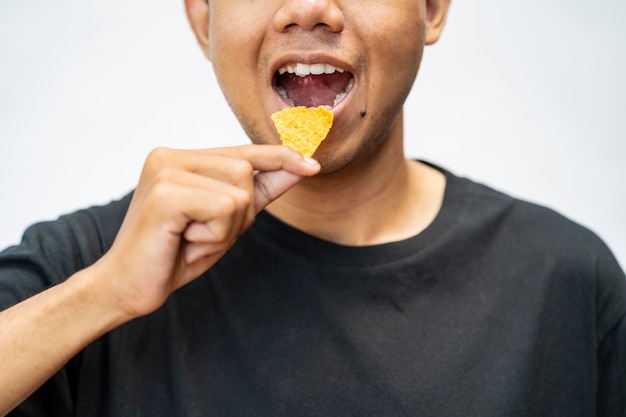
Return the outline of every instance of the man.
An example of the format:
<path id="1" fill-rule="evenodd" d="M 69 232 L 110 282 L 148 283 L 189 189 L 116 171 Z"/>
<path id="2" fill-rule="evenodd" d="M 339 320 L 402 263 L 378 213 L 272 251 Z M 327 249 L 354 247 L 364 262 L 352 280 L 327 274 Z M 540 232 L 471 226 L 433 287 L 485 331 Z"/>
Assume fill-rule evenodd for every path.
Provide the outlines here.
<path id="1" fill-rule="evenodd" d="M 543 208 L 521 202 L 425 163 L 407 160 L 403 154 L 402 106 L 417 74 L 424 46 L 438 41 L 450 0 L 339 1 L 333 0 L 271 0 L 260 2 L 233 0 L 186 0 L 187 14 L 202 50 L 212 63 L 224 94 L 254 145 L 198 151 L 155 150 L 148 157 L 134 194 L 106 206 L 91 208 L 27 230 L 22 244 L 0 255 L 0 364 L 0 411 L 20 416 L 272 416 L 303 415 L 414 416 L 625 415 L 626 278 L 604 244 L 588 231 Z M 269 115 L 289 105 L 332 106 L 335 124 L 313 160 L 280 145 Z M 329 74 L 313 75 L 310 67 L 322 64 Z"/>

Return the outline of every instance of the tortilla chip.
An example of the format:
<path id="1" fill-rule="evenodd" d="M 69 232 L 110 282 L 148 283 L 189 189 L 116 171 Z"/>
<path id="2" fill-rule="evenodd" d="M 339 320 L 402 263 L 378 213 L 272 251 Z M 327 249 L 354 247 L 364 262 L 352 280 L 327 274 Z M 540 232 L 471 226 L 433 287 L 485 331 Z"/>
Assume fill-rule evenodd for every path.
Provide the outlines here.
<path id="1" fill-rule="evenodd" d="M 271 118 L 274 123 L 283 144 L 296 150 L 303 155 L 308 157 L 312 156 L 322 142 L 326 137 L 333 123 L 333 112 L 322 106 L 314 108 L 302 106 L 286 108 L 271 115 Z"/>

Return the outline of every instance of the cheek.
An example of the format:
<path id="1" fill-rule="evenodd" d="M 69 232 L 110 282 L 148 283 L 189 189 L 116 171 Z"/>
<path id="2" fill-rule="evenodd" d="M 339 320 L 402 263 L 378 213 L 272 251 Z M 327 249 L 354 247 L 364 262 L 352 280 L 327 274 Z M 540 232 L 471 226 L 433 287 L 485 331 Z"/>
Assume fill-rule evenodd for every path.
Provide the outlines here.
<path id="1" fill-rule="evenodd" d="M 383 42 L 385 47 L 380 49 L 385 53 L 389 63 L 398 66 L 418 66 L 421 58 L 425 39 L 425 27 L 419 10 L 416 8 L 406 12 L 403 16 L 396 15 L 389 17 L 389 21 L 398 23 L 391 26 L 387 26 L 383 32 Z"/>
<path id="2" fill-rule="evenodd" d="M 211 60 L 214 68 L 220 79 L 228 79 L 230 75 L 247 71 L 250 66 L 250 62 L 252 58 L 251 51 L 252 46 L 248 40 L 229 34 L 230 32 L 223 31 L 216 34 L 212 37 Z"/>
<path id="3" fill-rule="evenodd" d="M 415 38 L 411 41 L 407 38 L 400 40 L 391 37 L 382 39 L 387 46 L 383 48 L 378 48 L 371 53 L 378 55 L 369 60 L 372 64 L 370 68 L 370 100 L 369 104 L 378 107 L 378 112 L 401 108 L 415 81 L 419 70 L 423 49 Z M 416 36 L 415 32 L 410 36 Z"/>
<path id="4" fill-rule="evenodd" d="M 368 15 L 376 17 L 369 21 L 367 25 L 360 26 L 368 28 L 361 33 L 362 39 L 369 39 L 365 44 L 372 74 L 378 79 L 387 80 L 382 82 L 387 89 L 389 84 L 398 84 L 399 79 L 407 79 L 411 82 L 416 75 L 421 61 L 425 37 L 425 28 L 423 20 L 423 12 L 419 2 L 400 2 L 391 0 L 390 4 L 373 6 L 376 12 Z M 399 7 L 398 3 L 404 3 L 407 7 Z"/>
<path id="5" fill-rule="evenodd" d="M 213 26 L 210 34 L 212 66 L 223 94 L 242 127 L 253 143 L 268 143 L 272 141 L 274 132 L 268 132 L 264 121 L 263 105 L 262 101 L 263 93 L 262 89 L 264 84 L 260 78 L 262 73 L 259 67 L 259 53 L 263 38 L 262 33 L 251 23 L 247 25 L 247 29 L 241 29 L 245 24 L 241 20 L 234 24 L 229 23 Z M 221 16 L 217 19 L 221 22 L 229 22 L 228 18 Z"/>
<path id="6" fill-rule="evenodd" d="M 213 48 L 212 63 L 213 69 L 223 94 L 234 112 L 239 119 L 245 114 L 250 114 L 250 109 L 261 108 L 260 103 L 256 100 L 262 96 L 260 89 L 261 84 L 257 58 L 258 39 L 252 38 L 246 31 L 240 32 L 234 31 L 230 29 L 219 31 L 213 39 L 214 44 Z"/>
<path id="7" fill-rule="evenodd" d="M 256 68 L 259 48 L 263 38 L 262 34 L 263 28 L 260 22 L 260 17 L 254 18 L 254 9 L 244 14 L 240 12 L 244 6 L 230 6 L 216 6 L 211 18 L 209 38 L 212 64 L 220 82 L 225 84 L 224 87 L 231 88 L 251 80 L 251 76 L 259 74 Z M 238 7 L 239 13 L 232 13 Z M 242 1 L 231 0 L 234 4 Z M 224 4 L 228 2 L 219 2 L 215 3 Z"/>

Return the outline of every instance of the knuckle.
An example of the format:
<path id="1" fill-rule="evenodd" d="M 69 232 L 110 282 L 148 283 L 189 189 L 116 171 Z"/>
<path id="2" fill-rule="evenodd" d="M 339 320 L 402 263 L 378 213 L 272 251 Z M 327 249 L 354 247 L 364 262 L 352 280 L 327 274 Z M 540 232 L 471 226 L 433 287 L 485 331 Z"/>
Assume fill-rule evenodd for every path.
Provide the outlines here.
<path id="1" fill-rule="evenodd" d="M 145 165 L 145 169 L 152 172 L 157 171 L 161 167 L 167 164 L 171 159 L 173 151 L 172 149 L 164 147 L 159 147 L 152 150 L 148 155 L 146 159 Z"/>
<path id="2" fill-rule="evenodd" d="M 237 212 L 238 208 L 237 200 L 235 196 L 233 195 L 229 195 L 225 200 L 225 208 L 228 216 L 229 215 L 230 216 Z"/>
<path id="3" fill-rule="evenodd" d="M 295 150 L 288 146 L 278 146 L 277 151 L 282 158 L 286 160 L 296 157 L 301 157 L 301 155 Z"/>
<path id="4" fill-rule="evenodd" d="M 177 190 L 176 181 L 176 169 L 168 166 L 160 167 L 160 168 L 153 173 L 150 183 L 150 188 L 153 198 L 164 203 L 172 203 L 173 195 Z"/>
<path id="5" fill-rule="evenodd" d="M 241 189 L 238 189 L 233 195 L 235 201 L 238 209 L 246 209 L 250 204 L 252 199 L 249 193 Z"/>
<path id="6" fill-rule="evenodd" d="M 161 161 L 168 160 L 173 152 L 174 151 L 170 148 L 166 147 L 158 147 L 149 152 L 148 159 L 149 160 L 158 162 Z"/>
<path id="7" fill-rule="evenodd" d="M 163 202 L 163 203 L 167 202 L 171 200 L 172 188 L 171 183 L 164 181 L 157 181 L 152 184 L 151 190 L 151 195 L 154 200 L 158 202 Z"/>
<path id="8" fill-rule="evenodd" d="M 229 216 L 240 216 L 242 212 L 246 211 L 250 205 L 251 197 L 247 192 L 239 189 L 228 195 L 227 212 Z"/>
<path id="9" fill-rule="evenodd" d="M 215 220 L 211 222 L 210 226 L 214 239 L 214 243 L 218 243 L 226 241 L 229 237 L 229 225 L 226 221 L 222 219 L 223 220 Z"/>
<path id="10" fill-rule="evenodd" d="M 235 159 L 232 164 L 231 171 L 236 177 L 241 178 L 250 177 L 254 174 L 254 169 L 251 163 L 245 160 L 239 159 Z"/>
<path id="11" fill-rule="evenodd" d="M 173 181 L 175 169 L 169 166 L 162 166 L 158 169 L 157 169 L 153 176 L 155 184 L 167 184 Z"/>
<path id="12" fill-rule="evenodd" d="M 221 209 L 220 207 L 220 212 L 222 216 L 233 216 L 242 211 L 247 209 L 251 201 L 251 196 L 247 192 L 242 189 L 236 188 L 231 188 L 226 192 L 222 193 L 220 201 Z"/>
<path id="13" fill-rule="evenodd" d="M 228 218 L 233 216 L 237 212 L 238 208 L 238 204 L 236 198 L 231 194 L 222 194 L 219 199 L 219 205 L 215 208 L 217 208 L 216 215 L 217 217 Z"/>

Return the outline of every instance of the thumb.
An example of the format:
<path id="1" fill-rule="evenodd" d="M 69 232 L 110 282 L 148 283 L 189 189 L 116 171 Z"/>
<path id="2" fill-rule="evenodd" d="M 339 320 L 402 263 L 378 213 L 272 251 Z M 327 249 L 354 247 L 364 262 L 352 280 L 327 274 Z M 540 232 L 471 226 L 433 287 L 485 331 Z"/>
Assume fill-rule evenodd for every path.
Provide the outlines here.
<path id="1" fill-rule="evenodd" d="M 270 203 L 280 196 L 300 181 L 303 177 L 284 170 L 277 170 L 279 171 L 260 172 L 255 177 L 255 190 L 256 212 L 258 213 Z"/>

